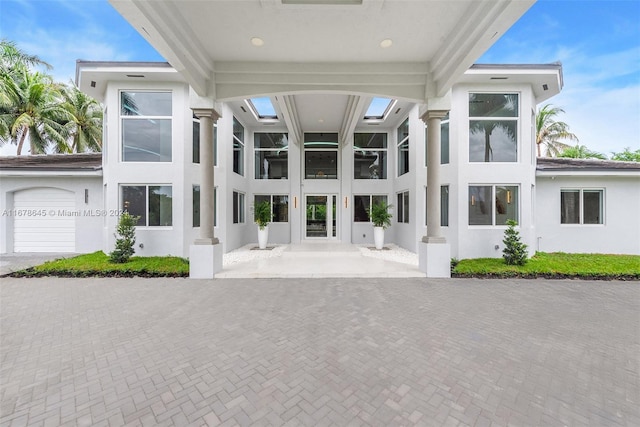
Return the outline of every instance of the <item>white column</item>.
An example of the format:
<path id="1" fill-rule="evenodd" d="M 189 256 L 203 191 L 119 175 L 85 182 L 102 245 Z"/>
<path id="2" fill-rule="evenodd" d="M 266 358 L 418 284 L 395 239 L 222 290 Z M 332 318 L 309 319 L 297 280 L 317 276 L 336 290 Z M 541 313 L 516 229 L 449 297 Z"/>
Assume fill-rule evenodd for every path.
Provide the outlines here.
<path id="1" fill-rule="evenodd" d="M 441 233 L 441 202 L 440 189 L 441 185 L 440 176 L 441 140 L 441 121 L 447 114 L 447 110 L 429 110 L 422 116 L 422 120 L 426 122 L 428 135 L 427 140 L 427 235 L 423 236 L 419 246 L 419 269 L 426 273 L 426 277 L 450 277 L 450 247 Z"/>

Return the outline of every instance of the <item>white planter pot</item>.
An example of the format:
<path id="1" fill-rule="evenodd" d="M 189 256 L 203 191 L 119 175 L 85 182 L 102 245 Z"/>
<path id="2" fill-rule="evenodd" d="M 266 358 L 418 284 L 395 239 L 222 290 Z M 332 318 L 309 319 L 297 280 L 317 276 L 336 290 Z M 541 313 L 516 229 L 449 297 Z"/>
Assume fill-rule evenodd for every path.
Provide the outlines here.
<path id="1" fill-rule="evenodd" d="M 268 239 L 268 226 L 267 226 L 262 229 L 258 228 L 258 240 L 259 248 L 261 249 L 265 249 L 267 245 Z"/>
<path id="2" fill-rule="evenodd" d="M 383 248 L 384 242 L 384 228 L 382 227 L 374 227 L 374 238 L 375 248 L 379 250 Z"/>

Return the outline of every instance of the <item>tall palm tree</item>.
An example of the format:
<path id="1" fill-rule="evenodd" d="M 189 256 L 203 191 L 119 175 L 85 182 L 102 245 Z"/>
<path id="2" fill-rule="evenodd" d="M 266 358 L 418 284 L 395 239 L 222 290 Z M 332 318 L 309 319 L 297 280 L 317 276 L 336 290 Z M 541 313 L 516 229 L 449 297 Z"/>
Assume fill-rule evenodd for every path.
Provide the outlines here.
<path id="1" fill-rule="evenodd" d="M 97 152 L 101 151 L 102 145 L 102 109 L 100 105 L 96 100 L 84 93 L 74 86 L 67 86 L 62 91 L 64 102 L 63 106 L 69 114 L 69 118 L 68 123 L 64 124 L 65 134 L 69 138 L 71 151 L 77 153 L 89 151 L 93 152 Z"/>
<path id="2" fill-rule="evenodd" d="M 51 70 L 53 66 L 42 60 L 37 56 L 28 54 L 18 48 L 15 42 L 4 39 L 0 39 L 0 70 L 4 73 L 17 73 L 32 66 L 44 66 L 47 70 Z"/>
<path id="3" fill-rule="evenodd" d="M 582 145 L 577 145 L 566 148 L 558 154 L 558 157 L 565 158 L 590 159 L 599 159 L 606 160 L 607 158 L 604 154 L 597 152 L 589 150 L 586 146 Z"/>
<path id="4" fill-rule="evenodd" d="M 55 152 L 69 152 L 62 123 L 69 119 L 69 114 L 62 106 L 60 90 L 58 86 L 54 84 L 50 76 L 36 72 L 31 74 L 27 69 L 22 69 L 19 74 L 13 75 L 5 73 L 0 74 L 0 88 L 3 94 L 0 98 L 0 143 L 4 144 L 8 142 L 17 145 L 17 155 L 21 155 L 24 142 L 29 141 L 31 154 L 43 154 L 50 143 L 54 145 Z"/>
<path id="5" fill-rule="evenodd" d="M 554 118 L 565 111 L 561 108 L 552 106 L 551 104 L 545 104 L 538 112 L 536 116 L 536 136 L 537 156 L 541 158 L 541 149 L 542 145 L 546 146 L 546 156 L 557 156 L 561 152 L 571 147 L 571 146 L 560 141 L 567 140 L 578 142 L 577 136 L 569 131 L 569 126 L 564 122 L 555 120 Z"/>
<path id="6" fill-rule="evenodd" d="M 474 111 L 469 114 L 478 117 L 507 116 L 516 115 L 517 108 L 517 96 L 509 94 L 470 94 L 470 105 L 474 105 Z M 470 134 L 479 133 L 483 133 L 485 141 L 484 146 L 484 162 L 490 162 L 493 158 L 493 151 L 491 145 L 491 135 L 495 130 L 500 129 L 510 138 L 515 140 L 515 136 L 512 129 L 499 120 L 473 120 L 470 129 Z M 481 99 L 477 98 L 481 95 Z"/>

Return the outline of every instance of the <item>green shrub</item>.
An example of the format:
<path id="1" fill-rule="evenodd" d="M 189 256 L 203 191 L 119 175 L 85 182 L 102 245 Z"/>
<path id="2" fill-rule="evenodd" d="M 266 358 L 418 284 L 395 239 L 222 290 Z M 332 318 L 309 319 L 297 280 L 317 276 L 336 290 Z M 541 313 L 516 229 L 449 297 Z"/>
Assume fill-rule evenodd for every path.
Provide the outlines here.
<path id="1" fill-rule="evenodd" d="M 271 204 L 267 201 L 263 201 L 255 205 L 254 210 L 254 221 L 258 226 L 260 230 L 264 229 L 272 220 Z"/>
<path id="2" fill-rule="evenodd" d="M 387 227 L 391 226 L 391 221 L 392 215 L 389 211 L 393 206 L 384 202 L 379 202 L 372 205 L 370 209 L 369 208 L 367 212 L 370 218 L 373 223 L 374 227 L 382 227 L 386 229 Z"/>
<path id="3" fill-rule="evenodd" d="M 505 231 L 505 236 L 503 240 L 504 247 L 503 252 L 503 257 L 507 265 L 524 265 L 527 261 L 528 254 L 527 253 L 527 245 L 521 242 L 519 232 L 515 228 L 517 222 L 513 220 L 507 220 L 508 227 Z"/>
<path id="4" fill-rule="evenodd" d="M 120 217 L 116 231 L 114 235 L 116 238 L 116 247 L 113 252 L 110 253 L 110 262 L 115 263 L 126 263 L 135 252 L 134 245 L 136 240 L 135 233 L 135 227 L 140 217 L 131 215 L 127 212 L 124 212 Z"/>

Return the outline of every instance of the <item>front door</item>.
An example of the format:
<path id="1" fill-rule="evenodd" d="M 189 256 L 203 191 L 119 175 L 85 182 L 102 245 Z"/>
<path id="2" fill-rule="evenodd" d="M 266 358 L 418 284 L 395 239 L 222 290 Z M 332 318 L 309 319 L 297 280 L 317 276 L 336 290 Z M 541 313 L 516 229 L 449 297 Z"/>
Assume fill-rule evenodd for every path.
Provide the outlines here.
<path id="1" fill-rule="evenodd" d="M 305 231 L 305 238 L 312 239 L 329 239 L 337 237 L 337 226 L 336 215 L 337 195 L 327 194 L 321 194 L 317 195 L 305 195 L 306 210 Z"/>

